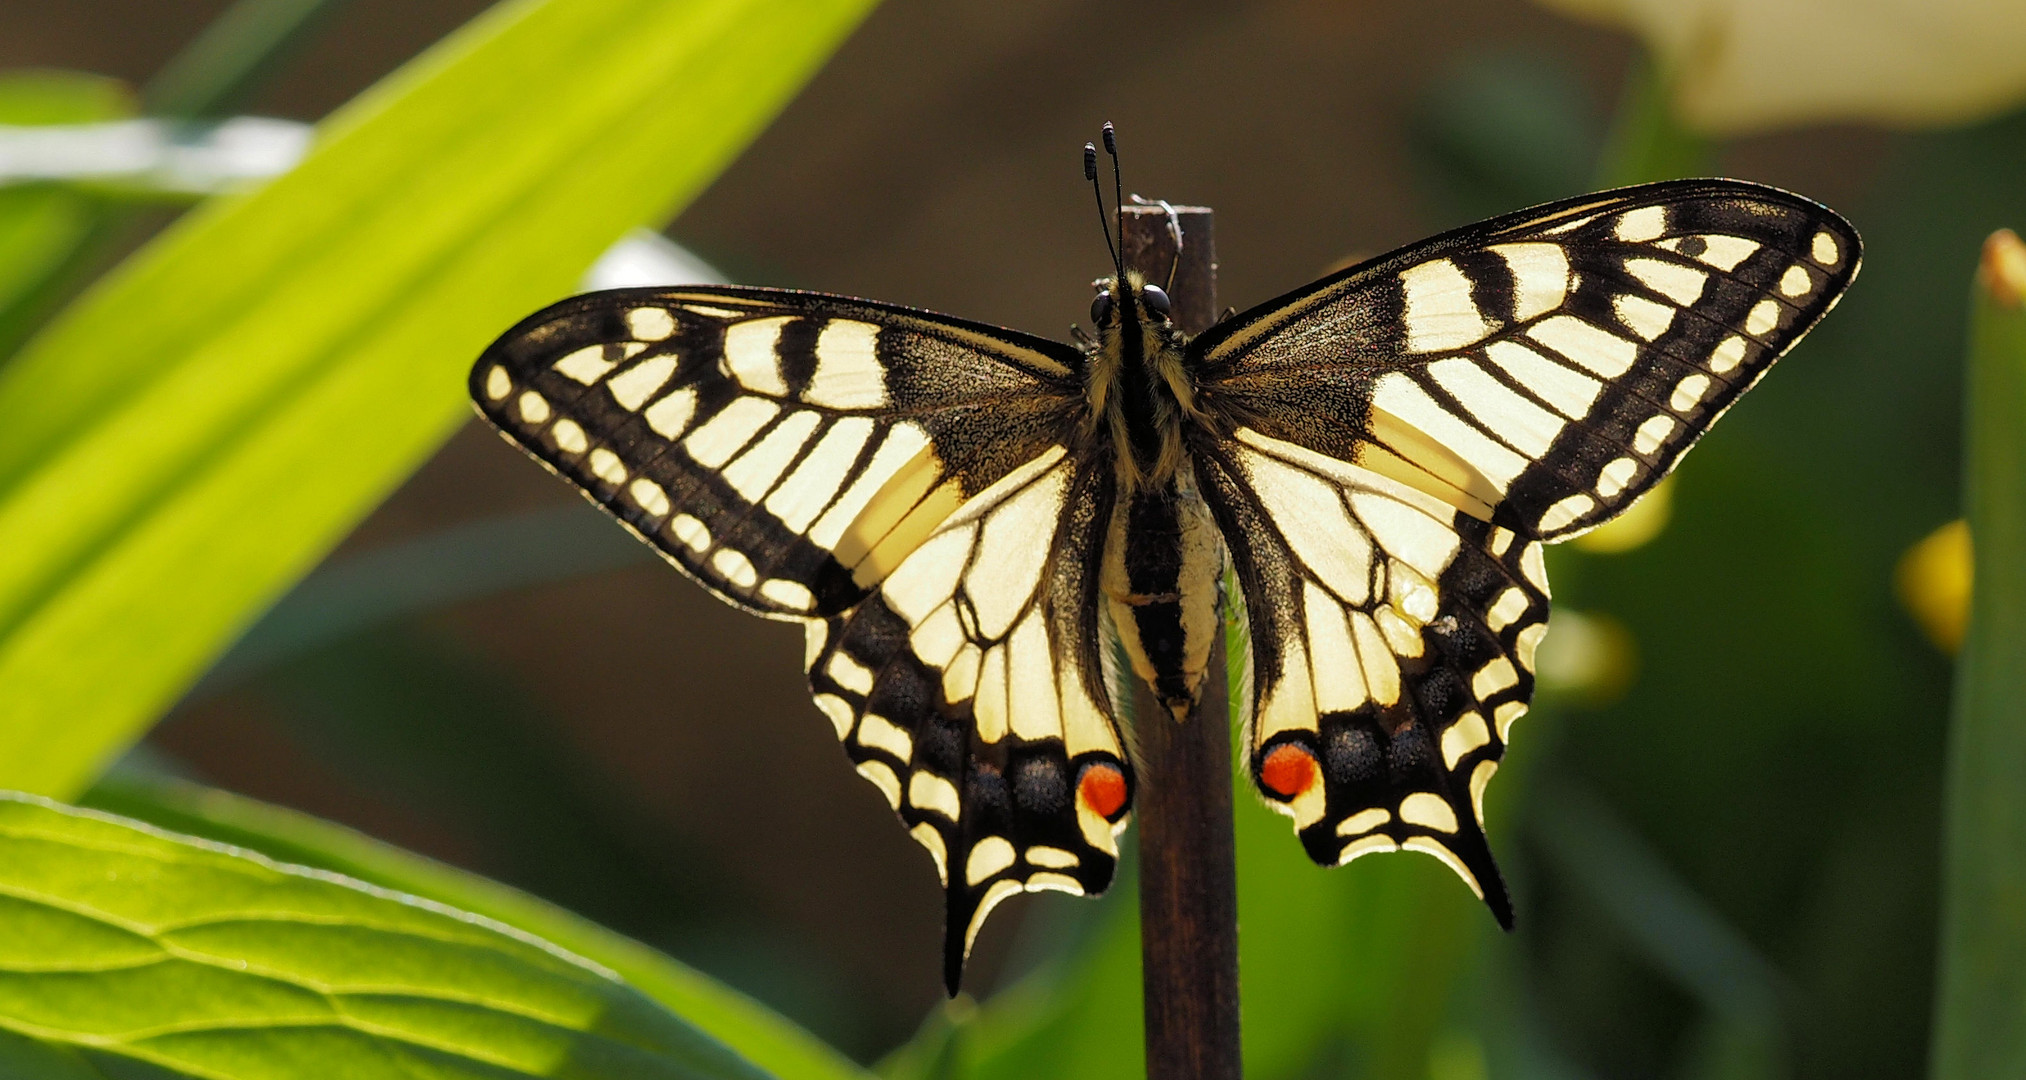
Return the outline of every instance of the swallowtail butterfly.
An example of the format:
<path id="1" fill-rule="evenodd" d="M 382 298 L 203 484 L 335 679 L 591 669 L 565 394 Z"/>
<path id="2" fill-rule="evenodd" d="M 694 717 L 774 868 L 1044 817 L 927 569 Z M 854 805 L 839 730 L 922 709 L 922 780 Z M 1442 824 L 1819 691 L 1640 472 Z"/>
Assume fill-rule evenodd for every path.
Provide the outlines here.
<path id="1" fill-rule="evenodd" d="M 1249 675 L 1232 696 L 1247 725 L 1250 776 L 1321 865 L 1405 847 L 1442 859 L 1510 926 L 1511 905 L 1482 830 L 1482 795 L 1529 700 L 1550 604 L 1541 548 L 1610 520 L 1661 479 L 1720 415 L 1833 306 L 1859 269 L 1860 239 L 1846 220 L 1810 200 L 1754 183 L 1697 179 L 1643 185 L 1549 204 L 1452 231 L 1339 272 L 1187 336 L 1171 325 L 1164 291 L 1123 270 L 1097 283 L 1094 340 L 1080 347 L 902 306 L 811 292 L 729 286 L 619 289 L 571 298 L 532 315 L 491 344 L 471 370 L 470 391 L 486 419 L 728 604 L 806 626 L 808 682 L 848 756 L 932 857 L 947 890 L 946 983 L 954 994 L 970 944 L 993 905 L 1023 889 L 1098 894 L 1111 882 L 1136 778 L 1103 663 L 1111 639 L 1176 718 L 1187 714 L 1203 680 L 1227 569 L 1247 617 Z"/>

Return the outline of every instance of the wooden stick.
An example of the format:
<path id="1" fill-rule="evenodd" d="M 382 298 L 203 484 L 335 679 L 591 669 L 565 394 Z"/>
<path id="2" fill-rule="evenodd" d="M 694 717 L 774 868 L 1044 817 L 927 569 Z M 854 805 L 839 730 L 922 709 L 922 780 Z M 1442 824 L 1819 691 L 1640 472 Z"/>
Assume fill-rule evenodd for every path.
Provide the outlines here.
<path id="1" fill-rule="evenodd" d="M 1136 812 L 1138 842 L 1147 1077 L 1151 1080 L 1238 1080 L 1241 1074 L 1235 859 L 1225 654 L 1221 631 L 1212 651 L 1201 700 L 1187 722 L 1177 725 L 1136 678 L 1134 713 L 1140 762 Z M 1124 228 L 1125 264 L 1169 292 L 1175 324 L 1192 335 L 1209 328 L 1217 314 L 1213 220 L 1207 208 L 1187 207 L 1126 206 Z M 1172 224 L 1182 227 L 1182 245 L 1178 261 Z"/>

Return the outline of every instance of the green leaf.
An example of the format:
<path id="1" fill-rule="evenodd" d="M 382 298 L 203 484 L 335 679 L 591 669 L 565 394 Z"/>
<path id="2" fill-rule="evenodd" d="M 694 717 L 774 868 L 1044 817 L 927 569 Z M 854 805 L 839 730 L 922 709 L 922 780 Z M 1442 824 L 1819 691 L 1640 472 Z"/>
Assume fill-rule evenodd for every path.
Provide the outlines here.
<path id="1" fill-rule="evenodd" d="M 157 826 L 257 851 L 271 858 L 339 873 L 379 886 L 419 896 L 513 926 L 618 972 L 631 985 L 782 1080 L 860 1080 L 867 1075 L 837 1052 L 778 1014 L 663 954 L 523 892 L 375 840 L 351 829 L 232 793 L 122 768 L 111 773 L 88 794 L 89 806 L 140 819 Z"/>
<path id="2" fill-rule="evenodd" d="M 73 794 L 171 702 L 228 643 L 467 416 L 463 376 L 482 345 L 530 309 L 564 294 L 600 251 L 638 223 L 664 219 L 708 182 L 803 82 L 867 8 L 866 0 L 514 0 L 491 11 L 361 96 L 324 125 L 318 146 L 298 169 L 260 190 L 195 210 L 46 329 L 0 377 L 0 687 L 0 784 L 58 796 Z"/>
<path id="3" fill-rule="evenodd" d="M 689 1077 L 755 1078 L 765 1074 L 596 964 L 503 924 L 327 872 L 280 864 L 256 855 L 29 796 L 0 795 L 0 1027 L 43 1045 L 0 1042 L 0 1072 L 68 1059 L 81 1075 L 128 1073 L 137 1060 L 180 1075 L 212 1077 Z"/>
<path id="4" fill-rule="evenodd" d="M 2026 674 L 2026 246 L 2007 229 L 1987 241 L 1974 305 L 1966 379 L 1965 500 L 1973 551 L 1973 587 L 1969 628 L 1957 666 L 1947 782 L 1941 947 L 1932 1075 L 1937 1080 L 1959 1080 L 2026 1074 L 2026 840 Z"/>

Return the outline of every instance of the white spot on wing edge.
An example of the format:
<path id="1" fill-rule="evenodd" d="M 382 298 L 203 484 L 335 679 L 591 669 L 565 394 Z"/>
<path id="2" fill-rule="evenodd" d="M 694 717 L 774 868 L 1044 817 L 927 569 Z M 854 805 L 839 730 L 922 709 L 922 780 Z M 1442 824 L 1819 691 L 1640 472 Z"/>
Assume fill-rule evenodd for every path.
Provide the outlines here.
<path id="1" fill-rule="evenodd" d="M 623 463 L 616 454 L 607 449 L 601 447 L 592 450 L 588 459 L 588 464 L 592 473 L 600 479 L 615 485 L 624 483 L 629 475 Z"/>
<path id="2" fill-rule="evenodd" d="M 1633 450 L 1643 455 L 1652 455 L 1670 438 L 1679 425 L 1674 418 L 1664 414 L 1656 414 L 1641 424 L 1635 433 Z"/>
<path id="3" fill-rule="evenodd" d="M 1024 858 L 1030 865 L 1054 869 L 1063 869 L 1080 865 L 1080 858 L 1069 850 L 1043 845 L 1035 845 L 1025 849 Z"/>
<path id="4" fill-rule="evenodd" d="M 722 548 L 711 559 L 711 567 L 729 583 L 741 589 L 752 590 L 758 583 L 757 569 L 744 554 L 730 548 Z"/>
<path id="5" fill-rule="evenodd" d="M 1710 370 L 1720 375 L 1735 369 L 1743 361 L 1745 353 L 1745 340 L 1740 336 L 1732 333 L 1714 349 L 1708 364 Z"/>
<path id="6" fill-rule="evenodd" d="M 504 399 L 512 390 L 512 380 L 503 367 L 495 364 L 488 372 L 485 384 L 485 393 L 490 400 L 497 401 Z"/>
<path id="7" fill-rule="evenodd" d="M 1747 332 L 1756 336 L 1762 336 L 1779 324 L 1779 303 L 1769 298 L 1758 302 L 1748 313 L 1745 326 Z"/>
<path id="8" fill-rule="evenodd" d="M 1497 771 L 1500 763 L 1488 759 L 1480 762 L 1474 769 L 1469 780 L 1470 792 L 1474 816 L 1481 826 L 1484 820 L 1483 807 L 1483 794 L 1490 780 Z"/>
<path id="9" fill-rule="evenodd" d="M 1840 245 L 1834 235 L 1825 229 L 1816 233 L 1812 241 L 1810 250 L 1811 256 L 1816 262 L 1826 267 L 1834 267 L 1840 259 Z"/>
<path id="10" fill-rule="evenodd" d="M 947 779 L 925 770 L 917 769 L 911 774 L 908 786 L 908 803 L 919 809 L 936 813 L 954 822 L 961 818 L 961 800 L 957 788 Z"/>
<path id="11" fill-rule="evenodd" d="M 1596 506 L 1595 500 L 1585 494 L 1575 494 L 1566 497 L 1549 507 L 1542 515 L 1536 527 L 1542 532 L 1556 532 L 1580 519 Z"/>
<path id="12" fill-rule="evenodd" d="M 835 695 L 818 693 L 813 696 L 813 701 L 819 709 L 831 722 L 840 741 L 847 737 L 853 726 L 854 716 L 852 708 L 844 699 Z"/>
<path id="13" fill-rule="evenodd" d="M 669 522 L 667 526 L 668 532 L 679 542 L 699 554 L 707 550 L 711 543 L 709 528 L 699 519 L 691 515 L 678 513 Z"/>
<path id="14" fill-rule="evenodd" d="M 1414 836 L 1401 842 L 1400 847 L 1404 850 L 1418 851 L 1436 857 L 1459 876 L 1482 901 L 1484 895 L 1481 885 L 1457 855 L 1438 841 L 1430 837 Z"/>
<path id="15" fill-rule="evenodd" d="M 976 841 L 966 859 L 965 876 L 967 884 L 975 886 L 1013 865 L 1017 854 L 1011 843 L 1002 837 L 988 836 Z"/>
<path id="16" fill-rule="evenodd" d="M 565 417 L 557 419 L 551 428 L 551 436 L 559 450 L 569 454 L 581 454 L 587 449 L 589 444 L 587 435 L 583 428 L 572 419 Z"/>
<path id="17" fill-rule="evenodd" d="M 1619 457 L 1608 464 L 1600 471 L 1596 487 L 1598 494 L 1605 498 L 1614 497 L 1626 487 L 1636 475 L 1638 470 L 1638 463 L 1630 457 Z"/>
<path id="18" fill-rule="evenodd" d="M 1405 797 L 1400 803 L 1399 816 L 1404 822 L 1440 832 L 1455 833 L 1459 824 L 1453 810 L 1441 796 L 1428 792 L 1415 792 Z"/>
<path id="19" fill-rule="evenodd" d="M 1545 596 L 1549 594 L 1549 587 L 1544 564 L 1542 545 L 1538 542 L 1529 542 L 1522 552 L 1519 563 L 1523 575 Z"/>
<path id="20" fill-rule="evenodd" d="M 1400 845 L 1390 837 L 1382 834 L 1373 834 L 1351 841 L 1340 850 L 1338 861 L 1340 867 L 1362 856 L 1377 852 L 1387 852 L 1400 850 Z"/>
<path id="21" fill-rule="evenodd" d="M 1392 813 L 1384 808 L 1368 808 L 1349 816 L 1339 823 L 1336 831 L 1339 836 L 1355 836 L 1370 832 L 1392 821 Z"/>
<path id="22" fill-rule="evenodd" d="M 781 578 L 772 578 L 763 583 L 757 591 L 760 596 L 784 608 L 795 611 L 809 611 L 815 607 L 815 598 L 808 588 L 799 582 Z"/>
<path id="23" fill-rule="evenodd" d="M 639 507 L 653 517 L 661 517 L 670 511 L 670 502 L 664 490 L 657 484 L 645 478 L 636 478 L 627 488 L 628 494 Z"/>
<path id="24" fill-rule="evenodd" d="M 877 787 L 885 798 L 890 808 L 897 810 L 900 804 L 901 787 L 899 779 L 888 765 L 880 761 L 865 761 L 856 764 L 856 771 Z"/>
<path id="25" fill-rule="evenodd" d="M 1685 412 L 1696 407 L 1708 390 L 1711 384 L 1709 376 L 1699 373 L 1693 373 L 1684 377 L 1677 385 L 1670 398 L 1669 406 L 1677 412 Z"/>
<path id="26" fill-rule="evenodd" d="M 931 854 L 936 866 L 940 881 L 946 888 L 948 884 L 947 845 L 939 829 L 927 822 L 917 823 L 909 832 Z"/>
<path id="27" fill-rule="evenodd" d="M 991 882 L 980 899 L 966 931 L 965 946 L 966 957 L 974 944 L 977 935 L 989 914 L 1001 901 L 1022 891 L 1020 883 L 1008 879 L 1001 879 Z"/>
<path id="28" fill-rule="evenodd" d="M 523 392 L 518 400 L 520 415 L 525 422 L 538 425 L 546 422 L 552 414 L 547 400 L 533 390 Z"/>

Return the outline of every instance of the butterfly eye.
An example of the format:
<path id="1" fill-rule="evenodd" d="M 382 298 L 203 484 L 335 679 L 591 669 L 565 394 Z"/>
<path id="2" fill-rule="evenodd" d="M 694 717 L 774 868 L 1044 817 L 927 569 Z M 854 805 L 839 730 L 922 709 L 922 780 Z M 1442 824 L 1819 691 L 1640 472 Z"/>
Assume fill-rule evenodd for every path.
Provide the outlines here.
<path id="1" fill-rule="evenodd" d="M 1113 315 L 1114 303 L 1111 294 L 1107 291 L 1098 293 L 1093 299 L 1090 312 L 1093 323 L 1101 326 L 1109 324 Z"/>
<path id="2" fill-rule="evenodd" d="M 1146 307 L 1160 317 L 1167 318 L 1171 311 L 1171 301 L 1166 292 L 1157 286 L 1147 285 L 1142 288 L 1141 295 Z"/>

